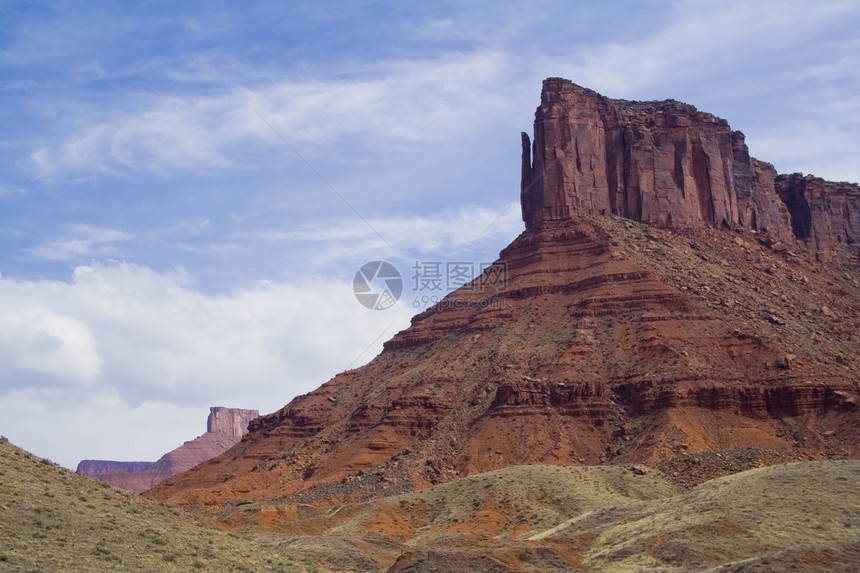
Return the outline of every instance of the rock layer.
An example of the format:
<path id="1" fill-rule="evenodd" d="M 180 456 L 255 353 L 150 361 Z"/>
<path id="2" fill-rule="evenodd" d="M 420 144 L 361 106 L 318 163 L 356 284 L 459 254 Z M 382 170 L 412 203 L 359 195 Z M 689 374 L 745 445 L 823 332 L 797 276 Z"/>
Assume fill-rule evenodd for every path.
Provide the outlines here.
<path id="1" fill-rule="evenodd" d="M 120 472 L 132 472 L 130 473 L 143 472 L 152 466 L 154 462 L 148 461 L 120 461 L 98 460 L 82 460 L 77 467 L 76 472 L 92 476 Z"/>
<path id="2" fill-rule="evenodd" d="M 227 453 L 160 484 L 145 495 L 220 511 L 236 502 L 331 505 L 415 489 L 503 467 L 527 463 L 572 464 L 648 462 L 694 452 L 748 448 L 810 449 L 813 455 L 859 456 L 860 420 L 856 346 L 859 286 L 835 275 L 816 275 L 811 264 L 757 242 L 758 234 L 739 235 L 706 227 L 682 236 L 618 218 L 584 215 L 576 221 L 545 221 L 530 227 L 503 252 L 495 269 L 414 318 L 411 327 L 395 335 L 371 364 L 339 375 L 315 391 L 297 398 L 279 411 L 252 422 L 250 434 Z M 847 293 L 830 311 L 845 325 L 842 331 L 818 322 L 832 320 L 815 309 L 831 282 Z M 773 314 L 771 298 L 793 300 L 779 316 Z M 236 525 L 253 513 L 243 509 L 230 517 Z M 797 295 L 805 291 L 819 293 L 808 300 Z"/>

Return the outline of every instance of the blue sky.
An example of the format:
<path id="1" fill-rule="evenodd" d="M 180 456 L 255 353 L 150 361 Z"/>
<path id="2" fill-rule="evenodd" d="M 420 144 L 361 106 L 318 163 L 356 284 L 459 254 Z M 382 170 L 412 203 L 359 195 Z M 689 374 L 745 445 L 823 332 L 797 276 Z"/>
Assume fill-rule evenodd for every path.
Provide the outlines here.
<path id="1" fill-rule="evenodd" d="M 0 11 L 0 433 L 33 452 L 72 467 L 82 458 L 152 459 L 202 432 L 210 404 L 273 411 L 343 370 L 368 362 L 431 294 L 413 289 L 411 266 L 418 262 L 490 262 L 522 229 L 518 203 L 520 131 L 530 131 L 543 77 L 561 76 L 611 97 L 642 100 L 675 98 L 717 115 L 745 133 L 752 155 L 775 164 L 779 172 L 802 171 L 835 180 L 860 181 L 860 5 L 853 1 L 714 2 L 328 2 L 324 7 L 308 2 L 3 2 Z M 390 260 L 404 276 L 401 302 L 385 311 L 368 311 L 353 298 L 352 278 L 362 263 Z"/>

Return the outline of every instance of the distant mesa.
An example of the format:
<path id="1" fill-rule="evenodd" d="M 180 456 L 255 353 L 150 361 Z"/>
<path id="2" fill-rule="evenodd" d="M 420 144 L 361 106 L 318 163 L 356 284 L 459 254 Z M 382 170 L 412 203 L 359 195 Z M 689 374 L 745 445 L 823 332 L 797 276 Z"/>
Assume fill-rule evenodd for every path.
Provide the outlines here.
<path id="1" fill-rule="evenodd" d="M 91 476 L 122 489 L 139 493 L 149 489 L 167 478 L 187 470 L 222 453 L 239 442 L 247 432 L 250 422 L 260 416 L 258 410 L 253 410 L 219 407 L 211 407 L 207 422 L 207 432 L 193 440 L 187 442 L 163 456 L 157 462 L 129 462 L 102 460 L 83 460 L 78 464 L 77 472 Z"/>
<path id="2" fill-rule="evenodd" d="M 99 476 L 114 473 L 138 473 L 143 472 L 150 468 L 154 463 L 150 461 L 122 461 L 100 460 L 83 460 L 78 464 L 76 472 L 92 476 Z"/>

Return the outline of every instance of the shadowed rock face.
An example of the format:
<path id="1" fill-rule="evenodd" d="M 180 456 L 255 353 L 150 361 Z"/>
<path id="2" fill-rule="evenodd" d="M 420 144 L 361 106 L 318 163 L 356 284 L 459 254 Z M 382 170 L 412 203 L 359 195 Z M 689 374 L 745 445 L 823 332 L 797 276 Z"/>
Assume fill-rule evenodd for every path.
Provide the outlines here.
<path id="1" fill-rule="evenodd" d="M 551 78 L 544 81 L 541 102 L 535 116 L 533 147 L 524 132 L 521 187 L 523 217 L 527 228 L 545 220 L 563 220 L 579 214 L 613 214 L 665 228 L 679 228 L 703 225 L 725 228 L 741 228 L 767 234 L 779 241 L 808 240 L 815 253 L 827 261 L 834 256 L 849 258 L 857 256 L 858 204 L 860 189 L 856 184 L 832 183 L 807 176 L 778 176 L 771 165 L 751 158 L 742 133 L 731 129 L 726 121 L 675 100 L 658 102 L 635 102 L 607 98 L 567 80 Z"/>
<path id="2" fill-rule="evenodd" d="M 789 175 L 779 175 L 775 180 L 776 191 L 790 210 L 792 227 L 795 235 L 798 239 L 807 241 L 820 260 L 827 261 L 834 259 L 856 260 L 860 246 L 860 189 L 856 184 L 830 182 L 813 176 L 797 173 Z"/>
<path id="3" fill-rule="evenodd" d="M 150 488 L 171 476 L 188 470 L 202 462 L 211 459 L 238 443 L 247 432 L 249 423 L 259 416 L 259 411 L 253 410 L 219 407 L 211 407 L 207 422 L 207 432 L 193 440 L 187 442 L 163 456 L 157 462 L 120 462 L 101 460 L 84 460 L 78 465 L 77 472 L 93 476 L 119 488 L 140 493 Z"/>
<path id="4" fill-rule="evenodd" d="M 820 265 L 785 248 L 783 241 L 793 241 L 792 218 L 776 192 L 774 167 L 750 158 L 741 134 L 730 130 L 726 122 L 677 102 L 639 103 L 610 100 L 564 80 L 549 79 L 537 113 L 533 157 L 529 137 L 523 136 L 522 208 L 526 228 L 483 275 L 412 319 L 412 325 L 385 343 L 383 352 L 366 366 L 339 374 L 316 390 L 251 423 L 249 435 L 227 453 L 156 485 L 146 496 L 217 511 L 233 504 L 279 505 L 278 515 L 413 490 L 498 468 L 533 463 L 569 465 L 653 461 L 691 453 L 746 448 L 781 448 L 817 456 L 860 457 L 860 353 L 860 277 L 840 265 Z M 250 509 L 232 514 L 236 525 L 256 519 Z"/>

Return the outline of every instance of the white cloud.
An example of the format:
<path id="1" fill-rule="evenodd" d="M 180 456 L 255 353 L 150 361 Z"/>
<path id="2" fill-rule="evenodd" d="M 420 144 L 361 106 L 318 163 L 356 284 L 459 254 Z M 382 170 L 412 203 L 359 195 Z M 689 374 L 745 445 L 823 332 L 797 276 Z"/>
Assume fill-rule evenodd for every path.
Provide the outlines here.
<path id="1" fill-rule="evenodd" d="M 272 229 L 255 231 L 249 238 L 253 240 L 284 244 L 297 242 L 307 245 L 302 251 L 314 253 L 313 258 L 307 262 L 314 267 L 326 267 L 335 262 L 365 258 L 372 259 L 398 257 L 404 260 L 443 255 L 454 257 L 472 252 L 485 250 L 487 242 L 506 244 L 523 230 L 519 202 L 515 201 L 499 209 L 473 205 L 426 215 L 398 215 L 368 218 L 364 221 L 356 217 L 339 220 L 316 221 L 293 230 Z M 484 253 L 493 260 L 498 252 Z M 318 246 L 309 246 L 313 242 Z"/>
<path id="2" fill-rule="evenodd" d="M 857 10 L 851 2 L 822 2 L 796 1 L 787 9 L 785 3 L 777 1 L 745 2 L 714 2 L 676 3 L 666 26 L 654 29 L 654 34 L 631 38 L 609 38 L 607 42 L 584 50 L 582 57 L 569 59 L 574 63 L 558 62 L 566 77 L 578 78 L 586 86 L 619 97 L 644 91 L 662 84 L 695 82 L 704 76 L 733 82 L 735 89 L 747 89 L 738 81 L 755 82 L 757 77 L 732 73 L 767 54 L 792 49 L 797 43 L 799 35 L 813 36 L 823 24 L 842 18 Z M 773 70 L 763 69 L 760 73 L 769 74 Z M 655 94 L 659 97 L 672 97 L 661 94 Z"/>
<path id="3" fill-rule="evenodd" d="M 835 114 L 827 118 L 823 118 L 819 121 L 797 120 L 788 120 L 774 127 L 762 137 L 748 137 L 747 142 L 754 155 L 773 164 L 779 173 L 803 172 L 834 181 L 844 181 L 860 183 L 860 171 L 855 161 L 860 154 L 860 141 L 856 136 L 858 124 L 846 118 L 859 117 L 855 114 L 847 115 L 844 121 L 842 114 Z M 856 109 L 860 114 L 860 105 Z M 853 125 L 854 129 L 845 129 Z"/>
<path id="4" fill-rule="evenodd" d="M 143 111 L 121 111 L 108 121 L 102 119 L 104 110 L 93 116 L 88 125 L 77 130 L 60 143 L 40 146 L 31 157 L 41 177 L 55 177 L 65 172 L 121 174 L 129 170 L 145 170 L 161 174 L 184 170 L 198 172 L 205 169 L 230 167 L 234 163 L 225 152 L 227 145 L 235 142 L 226 142 L 218 135 L 228 104 L 222 97 L 183 98 L 167 96 Z"/>
<path id="5" fill-rule="evenodd" d="M 47 457 L 73 470 L 81 459 L 103 459 L 153 461 L 168 451 L 205 432 L 208 406 L 183 406 L 160 402 L 147 402 L 132 408 L 121 400 L 109 388 L 84 393 L 42 388 L 25 388 L 5 394 L 0 402 L 0 431 L 15 444 L 43 457 Z"/>
<path id="6" fill-rule="evenodd" d="M 89 328 L 79 320 L 56 312 L 43 306 L 40 301 L 23 301 L 19 291 L 18 296 L 4 296 L 0 305 L 0 376 L 10 381 L 14 379 L 27 384 L 87 385 L 93 383 L 100 373 L 101 361 L 95 341 Z"/>
<path id="7" fill-rule="evenodd" d="M 101 109 L 91 114 L 89 121 L 57 142 L 40 146 L 30 157 L 41 177 L 56 177 L 66 172 L 121 174 L 127 171 L 144 171 L 164 174 L 185 171 L 200 173 L 213 169 L 243 168 L 263 150 L 282 152 L 273 129 L 291 144 L 318 145 L 352 135 L 371 141 L 373 147 L 383 148 L 395 142 L 442 142 L 480 123 L 481 119 L 504 112 L 509 104 L 497 90 L 501 73 L 508 63 L 502 54 L 479 52 L 431 60 L 383 62 L 370 67 L 361 78 L 260 83 L 255 77 L 251 86 L 225 85 L 215 95 L 154 95 L 133 109 Z"/>
<path id="8" fill-rule="evenodd" d="M 202 424 L 201 420 L 171 418 L 209 404 L 275 410 L 298 394 L 312 390 L 338 372 L 365 363 L 381 350 L 382 343 L 407 325 L 413 312 L 407 255 L 400 260 L 405 283 L 403 300 L 392 309 L 375 313 L 362 307 L 352 295 L 352 269 L 342 273 L 344 262 L 354 263 L 357 251 L 350 247 L 351 260 L 343 256 L 343 245 L 363 244 L 368 260 L 379 258 L 379 240 L 358 218 L 327 225 L 309 225 L 296 232 L 264 237 L 308 252 L 311 242 L 323 245 L 339 265 L 318 265 L 319 270 L 336 270 L 337 278 L 312 273 L 308 267 L 279 282 L 259 281 L 219 295 L 199 292 L 194 277 L 182 269 L 161 272 L 132 263 L 93 263 L 76 267 L 69 281 L 0 279 L 0 402 L 0 419 L 39 454 L 74 466 L 73 457 L 152 458 L 152 443 L 177 445 L 199 433 L 188 434 L 188 423 Z M 522 229 L 517 207 L 501 210 L 473 206 L 425 217 L 411 216 L 377 217 L 368 221 L 402 251 L 414 251 L 416 260 L 426 253 L 465 253 L 488 238 L 506 243 Z M 81 226 L 74 231 L 90 237 L 122 238 L 122 233 Z M 36 427 L 28 418 L 44 414 L 43 427 Z M 73 420 L 74 429 L 62 432 L 61 427 Z"/>
<path id="9" fill-rule="evenodd" d="M 0 184 L 0 199 L 15 198 L 28 194 L 27 190 L 21 187 L 13 185 L 8 185 Z"/>
<path id="10" fill-rule="evenodd" d="M 74 433 L 92 432 L 83 442 L 102 452 L 104 440 L 114 444 L 114 434 L 131 432 L 117 411 L 133 412 L 141 423 L 140 438 L 143 445 L 154 419 L 146 419 L 145 404 L 163 404 L 165 408 L 186 409 L 204 404 L 257 408 L 267 413 L 280 407 L 292 397 L 315 388 L 337 372 L 364 363 L 380 351 L 382 342 L 406 325 L 413 311 L 403 304 L 382 312 L 368 311 L 353 298 L 350 281 L 304 275 L 283 283 L 260 282 L 224 295 L 204 295 L 190 287 L 190 277 L 180 271 L 161 273 L 133 264 L 92 265 L 77 267 L 71 282 L 0 280 L 0 360 L 5 366 L 0 372 L 0 420 L 11 428 L 30 427 L 21 417 L 40 408 L 67 410 L 60 418 L 79 416 L 83 420 L 101 400 L 113 404 L 111 418 L 116 426 L 82 423 Z M 52 441 L 36 444 L 37 454 L 70 463 L 64 453 L 66 434 L 57 427 L 58 420 L 43 421 L 57 430 Z M 127 442 L 112 457 L 140 457 L 141 448 Z M 176 435 L 188 423 L 178 422 L 172 434 L 177 444 L 193 435 Z M 28 404 L 21 412 L 8 405 L 16 402 Z"/>
<path id="11" fill-rule="evenodd" d="M 77 115 L 77 124 L 31 152 L 30 159 L 42 177 L 60 177 L 69 173 L 114 174 L 141 172 L 168 174 L 247 168 L 272 152 L 275 136 L 257 113 L 303 153 L 331 153 L 330 143 L 354 136 L 367 154 L 419 142 L 443 143 L 465 132 L 473 133 L 522 109 L 521 94 L 533 93 L 542 75 L 561 75 L 615 97 L 674 96 L 665 87 L 700 85 L 714 91 L 755 90 L 762 79 L 780 73 L 769 68 L 770 57 L 797 49 L 800 66 L 809 65 L 808 76 L 833 77 L 832 65 L 816 60 L 804 63 L 806 54 L 825 48 L 835 51 L 836 73 L 848 73 L 855 60 L 848 39 L 845 46 L 803 46 L 803 38 L 817 38 L 825 26 L 854 16 L 857 6 L 850 2 L 793 2 L 790 10 L 781 2 L 720 2 L 674 3 L 669 10 L 657 9 L 667 24 L 622 35 L 589 33 L 587 43 L 558 35 L 549 36 L 553 45 L 542 45 L 533 34 L 556 14 L 562 22 L 595 17 L 588 12 L 550 3 L 540 17 L 520 6 L 457 10 L 452 16 L 407 21 L 394 27 L 398 31 L 443 44 L 432 56 L 365 61 L 358 54 L 335 69 L 302 75 L 302 66 L 285 70 L 269 63 L 253 65 L 228 52 L 205 51 L 146 58 L 121 73 L 146 73 L 161 80 L 151 90 Z M 102 70 L 98 60 L 83 67 Z"/>

